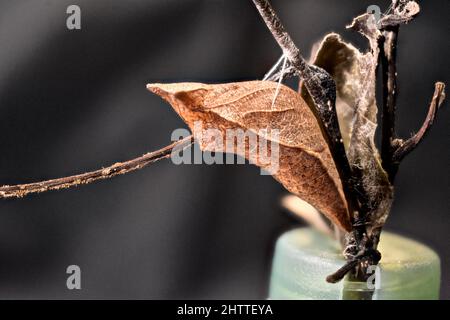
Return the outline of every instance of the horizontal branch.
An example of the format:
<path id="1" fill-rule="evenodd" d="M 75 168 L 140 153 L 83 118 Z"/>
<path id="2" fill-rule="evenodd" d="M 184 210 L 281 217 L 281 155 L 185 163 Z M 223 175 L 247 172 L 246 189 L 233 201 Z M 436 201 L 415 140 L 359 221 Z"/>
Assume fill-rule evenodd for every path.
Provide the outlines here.
<path id="1" fill-rule="evenodd" d="M 435 85 L 435 89 L 433 97 L 429 107 L 428 113 L 424 122 L 421 127 L 419 131 L 410 138 L 405 141 L 403 140 L 396 140 L 395 143 L 398 146 L 393 154 L 393 162 L 398 164 L 404 157 L 416 148 L 423 139 L 430 129 L 434 121 L 438 109 L 444 100 L 445 98 L 445 84 L 441 82 L 437 82 Z"/>
<path id="2" fill-rule="evenodd" d="M 68 188 L 91 183 L 98 180 L 101 180 L 110 178 L 144 168 L 146 166 L 159 160 L 170 157 L 172 151 L 176 148 L 181 150 L 192 144 L 194 140 L 192 136 L 190 136 L 175 142 L 170 145 L 156 151 L 148 153 L 140 157 L 124 162 L 114 164 L 111 166 L 93 171 L 77 175 L 55 179 L 33 183 L 9 186 L 7 185 L 0 187 L 0 199 L 11 198 L 21 198 L 32 193 L 39 193 L 54 190 L 66 189 Z"/>

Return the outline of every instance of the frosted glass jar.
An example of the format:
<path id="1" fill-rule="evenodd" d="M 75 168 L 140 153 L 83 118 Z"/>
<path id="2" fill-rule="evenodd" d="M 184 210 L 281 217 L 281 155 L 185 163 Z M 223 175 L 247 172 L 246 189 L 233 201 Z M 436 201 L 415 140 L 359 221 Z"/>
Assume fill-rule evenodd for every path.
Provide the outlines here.
<path id="1" fill-rule="evenodd" d="M 277 241 L 273 261 L 269 294 L 269 299 L 322 299 L 341 300 L 354 299 L 362 296 L 359 291 L 370 291 L 366 283 L 344 281 L 334 284 L 327 283 L 324 278 L 334 272 L 345 263 L 338 243 L 310 228 L 299 228 L 284 233 Z M 438 299 L 440 284 L 440 260 L 437 254 L 430 248 L 416 241 L 388 232 L 382 232 L 379 250 L 383 256 L 379 266 L 378 289 L 374 290 L 372 299 L 376 300 L 393 299 Z"/>

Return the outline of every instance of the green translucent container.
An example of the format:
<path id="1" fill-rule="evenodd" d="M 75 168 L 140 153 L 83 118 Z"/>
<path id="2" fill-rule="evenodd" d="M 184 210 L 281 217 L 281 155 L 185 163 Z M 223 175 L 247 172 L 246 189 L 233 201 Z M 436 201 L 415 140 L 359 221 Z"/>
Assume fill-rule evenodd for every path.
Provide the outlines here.
<path id="1" fill-rule="evenodd" d="M 416 241 L 388 232 L 383 232 L 379 246 L 379 250 L 382 254 L 376 279 L 370 283 L 352 282 L 345 280 L 335 284 L 326 283 L 325 278 L 334 272 L 345 263 L 338 243 L 330 238 L 321 234 L 310 228 L 299 228 L 284 233 L 277 241 L 273 262 L 270 284 L 269 299 L 313 299 L 342 300 L 361 299 L 366 292 L 375 300 L 416 299 L 438 299 L 440 284 L 440 260 L 437 254 L 430 248 Z M 368 285 L 375 285 L 375 289 L 370 290 Z"/>

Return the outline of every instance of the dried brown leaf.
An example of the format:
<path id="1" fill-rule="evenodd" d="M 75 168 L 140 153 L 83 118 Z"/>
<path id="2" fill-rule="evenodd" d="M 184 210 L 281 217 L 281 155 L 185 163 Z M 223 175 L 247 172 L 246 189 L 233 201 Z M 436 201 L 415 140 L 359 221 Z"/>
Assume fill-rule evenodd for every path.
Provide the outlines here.
<path id="1" fill-rule="evenodd" d="M 338 34 L 331 33 L 313 47 L 312 54 L 311 63 L 324 69 L 331 75 L 336 84 L 336 108 L 342 137 L 346 150 L 348 150 L 351 135 L 353 118 L 355 114 L 355 107 L 360 94 L 363 90 L 364 80 L 364 75 L 367 71 L 368 60 L 372 62 L 372 57 L 363 55 L 357 48 L 350 44 L 343 41 Z M 309 95 L 306 90 L 302 90 L 302 95 L 307 102 L 311 103 Z"/>
<path id="2" fill-rule="evenodd" d="M 349 27 L 361 33 L 368 38 L 371 50 L 364 54 L 351 44 L 344 42 L 338 34 L 332 33 L 325 36 L 323 40 L 313 46 L 311 63 L 326 70 L 332 77 L 336 84 L 336 93 L 337 97 L 336 106 L 341 132 L 347 152 L 349 150 L 352 133 L 355 123 L 357 127 L 366 126 L 371 126 L 370 132 L 375 133 L 377 117 L 376 119 L 377 109 L 375 97 L 376 70 L 379 50 L 377 44 L 377 39 L 381 35 L 376 26 L 376 22 L 372 15 L 366 14 L 357 17 Z M 308 91 L 301 89 L 302 95 L 307 102 L 311 102 L 307 92 Z"/>
<path id="3" fill-rule="evenodd" d="M 298 93 L 285 86 L 269 81 L 250 81 L 245 82 L 210 85 L 198 83 L 156 84 L 148 85 L 148 89 L 166 100 L 189 126 L 203 151 L 226 152 L 224 145 L 196 130 L 196 122 L 201 120 L 203 129 L 218 129 L 222 135 L 223 142 L 227 139 L 227 130 L 232 129 L 250 130 L 258 135 L 258 144 L 267 145 L 271 153 L 271 143 L 276 143 L 279 149 L 279 168 L 273 175 L 287 190 L 302 198 L 322 212 L 333 222 L 346 231 L 352 230 L 345 198 L 342 189 L 342 184 L 328 147 L 315 116 Z M 251 160 L 255 164 L 263 168 L 267 165 L 256 151 L 249 150 L 248 140 L 244 151 L 237 148 L 235 139 L 234 153 Z M 279 129 L 279 137 L 263 133 Z M 273 104 L 275 94 L 277 95 Z"/>

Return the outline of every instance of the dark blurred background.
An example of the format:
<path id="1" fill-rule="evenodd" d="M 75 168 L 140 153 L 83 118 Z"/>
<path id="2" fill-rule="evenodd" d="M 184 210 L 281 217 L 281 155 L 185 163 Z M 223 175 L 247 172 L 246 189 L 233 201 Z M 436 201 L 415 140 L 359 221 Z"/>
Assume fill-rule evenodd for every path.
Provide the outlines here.
<path id="1" fill-rule="evenodd" d="M 224 82 L 261 78 L 281 54 L 250 0 L 43 0 L 23 1 L 0 0 L 0 184 L 14 184 L 75 174 L 135 157 L 168 144 L 173 130 L 185 126 L 168 105 L 145 89 L 146 83 L 179 81 Z M 269 176 L 260 176 L 258 168 L 247 165 L 193 165 L 175 166 L 168 159 L 136 173 L 76 189 L 0 202 L 0 298 L 266 298 L 272 252 L 276 238 L 285 231 L 298 225 L 278 204 L 285 190 Z M 433 129 L 422 145 L 403 162 L 396 184 L 396 200 L 386 228 L 426 243 L 440 254 L 442 261 L 442 298 L 450 298 L 449 179 L 448 103 L 441 111 Z M 448 33 L 449 1 L 422 1 L 422 15 L 412 23 L 400 29 L 399 70 L 398 134 L 405 138 L 419 128 L 426 114 L 435 80 L 448 82 L 449 58 Z M 358 34 L 345 30 L 352 17 L 363 12 L 372 3 L 386 9 L 391 1 L 341 0 L 286 0 L 273 3 L 296 43 L 308 57 L 312 44 L 329 31 L 337 31 L 361 48 L 367 44 Z M 66 267 L 72 264 L 80 265 L 82 272 L 82 290 L 69 291 L 66 287 Z M 82 12 L 82 30 L 70 31 L 66 28 L 66 8 L 72 4 L 80 5 Z"/>

